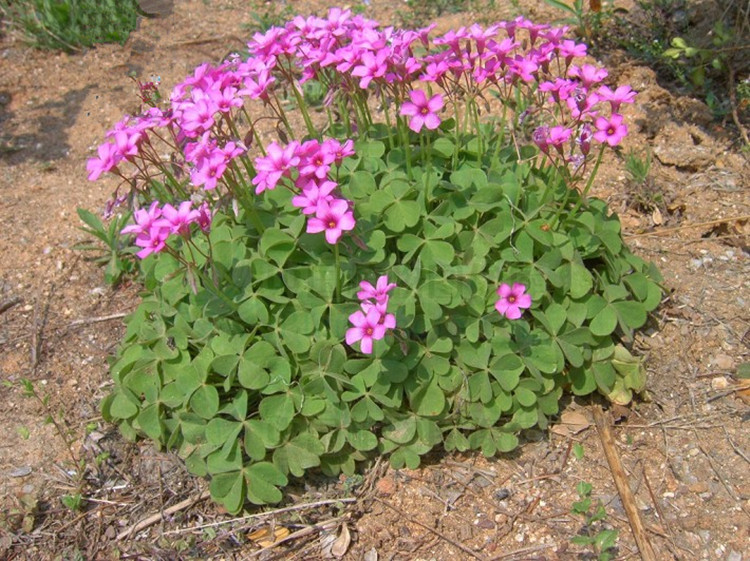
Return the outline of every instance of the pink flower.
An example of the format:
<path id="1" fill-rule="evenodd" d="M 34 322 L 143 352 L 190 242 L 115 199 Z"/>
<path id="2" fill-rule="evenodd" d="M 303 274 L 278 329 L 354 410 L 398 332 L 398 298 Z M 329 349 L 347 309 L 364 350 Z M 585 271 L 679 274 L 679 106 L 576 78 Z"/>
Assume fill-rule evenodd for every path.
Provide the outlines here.
<path id="1" fill-rule="evenodd" d="M 342 144 L 337 139 L 329 138 L 322 143 L 321 150 L 325 152 L 333 155 L 335 164 L 340 165 L 345 158 L 355 154 L 353 140 L 348 139 Z"/>
<path id="2" fill-rule="evenodd" d="M 361 57 L 361 64 L 353 68 L 352 75 L 357 76 L 361 78 L 359 84 L 360 88 L 365 89 L 373 79 L 384 77 L 387 69 L 386 60 L 388 56 L 388 50 L 382 49 L 376 54 L 369 52 L 364 52 Z"/>
<path id="3" fill-rule="evenodd" d="M 300 153 L 304 152 L 304 156 L 300 158 L 299 172 L 301 177 L 309 177 L 313 176 L 320 180 L 325 179 L 328 175 L 330 169 L 336 158 L 335 154 L 328 150 L 324 150 L 322 146 L 318 141 L 314 140 L 308 142 L 312 143 L 308 149 L 304 149 L 308 143 L 303 144 Z"/>
<path id="4" fill-rule="evenodd" d="M 396 327 L 395 318 L 392 314 L 384 314 L 377 306 L 372 306 L 364 313 L 361 309 L 349 316 L 349 321 L 355 326 L 348 329 L 346 333 L 346 344 L 351 345 L 357 341 L 360 341 L 360 348 L 362 353 L 369 354 L 373 351 L 373 341 L 383 339 L 387 329 Z"/>
<path id="5" fill-rule="evenodd" d="M 444 104 L 441 94 L 437 94 L 433 96 L 428 100 L 424 91 L 420 90 L 414 90 L 409 93 L 411 101 L 403 103 L 400 112 L 401 115 L 410 116 L 409 128 L 418 134 L 424 125 L 429 130 L 437 129 L 441 121 L 437 113 L 443 108 Z"/>
<path id="6" fill-rule="evenodd" d="M 556 102 L 568 99 L 575 88 L 573 81 L 556 78 L 554 82 L 548 81 L 542 82 L 539 87 L 539 91 L 551 94 L 551 99 Z"/>
<path id="7" fill-rule="evenodd" d="M 317 233 L 325 231 L 326 241 L 331 244 L 336 244 L 344 231 L 349 231 L 353 229 L 356 223 L 352 212 L 349 208 L 349 201 L 341 199 L 335 199 L 332 201 L 320 200 L 317 206 L 315 217 L 311 217 L 307 222 L 307 233 Z"/>
<path id="8" fill-rule="evenodd" d="M 212 214 L 208 203 L 204 202 L 197 210 L 198 214 L 195 220 L 198 224 L 200 228 L 204 233 L 208 233 L 211 227 L 213 215 Z"/>
<path id="9" fill-rule="evenodd" d="M 608 76 L 608 71 L 603 68 L 598 68 L 592 65 L 586 64 L 580 67 L 572 65 L 568 71 L 568 75 L 572 77 L 576 77 L 580 79 L 584 88 L 588 89 L 593 85 L 600 82 Z"/>
<path id="10" fill-rule="evenodd" d="M 283 149 L 278 143 L 272 142 L 267 148 L 267 156 L 256 158 L 255 163 L 257 174 L 251 181 L 256 187 L 256 194 L 261 194 L 265 189 L 273 190 L 280 180 L 282 176 L 288 177 L 292 169 L 300 163 L 300 159 L 296 153 L 300 143 L 293 141 Z"/>
<path id="11" fill-rule="evenodd" d="M 545 126 L 541 126 L 534 130 L 532 134 L 532 138 L 535 143 L 544 154 L 548 153 L 549 145 L 549 128 Z"/>
<path id="12" fill-rule="evenodd" d="M 375 286 L 366 281 L 360 282 L 361 291 L 357 293 L 357 298 L 362 301 L 373 300 L 378 304 L 387 303 L 388 295 L 389 291 L 396 287 L 396 283 L 389 283 L 387 275 L 383 275 L 378 278 Z"/>
<path id="13" fill-rule="evenodd" d="M 158 201 L 153 201 L 148 209 L 142 209 L 135 210 L 134 215 L 135 224 L 128 225 L 119 232 L 122 234 L 134 234 L 139 235 L 146 234 L 151 228 L 155 222 L 161 218 L 162 212 Z"/>
<path id="14" fill-rule="evenodd" d="M 247 77 L 246 76 L 243 83 L 244 87 L 236 94 L 241 96 L 246 95 L 253 99 L 268 99 L 268 90 L 275 80 L 273 76 L 270 75 L 269 70 L 263 69 Z"/>
<path id="15" fill-rule="evenodd" d="M 520 77 L 522 81 L 529 83 L 534 82 L 536 79 L 535 73 L 539 70 L 539 65 L 531 58 L 518 55 L 510 62 L 511 71 L 515 74 Z"/>
<path id="16" fill-rule="evenodd" d="M 208 130 L 215 124 L 213 116 L 216 111 L 216 106 L 213 101 L 202 93 L 198 96 L 198 92 L 195 92 L 198 99 L 192 103 L 187 103 L 183 112 L 182 112 L 180 125 L 187 135 L 191 137 L 195 137 Z"/>
<path id="17" fill-rule="evenodd" d="M 324 181 L 319 184 L 312 179 L 302 190 L 302 194 L 292 197 L 292 204 L 296 207 L 302 208 L 302 213 L 307 215 L 316 213 L 318 205 L 322 201 L 330 202 L 334 198 L 329 194 L 336 188 L 337 183 L 330 181 Z"/>
<path id="18" fill-rule="evenodd" d="M 519 319 L 522 314 L 521 309 L 529 308 L 532 302 L 530 297 L 526 292 L 526 286 L 519 283 L 515 283 L 511 286 L 504 283 L 496 290 L 500 298 L 494 306 L 500 314 L 512 320 Z"/>
<path id="19" fill-rule="evenodd" d="M 629 85 L 618 86 L 614 92 L 608 86 L 603 85 L 598 89 L 597 93 L 600 99 L 610 103 L 612 112 L 617 112 L 622 103 L 633 103 L 636 95 L 636 92 L 631 89 Z"/>
<path id="20" fill-rule="evenodd" d="M 598 95 L 583 88 L 574 88 L 569 97 L 565 100 L 573 117 L 578 120 L 582 120 L 584 116 L 588 115 L 592 117 L 596 115 L 595 107 L 599 100 Z"/>
<path id="21" fill-rule="evenodd" d="M 198 161 L 198 165 L 191 171 L 191 181 L 196 186 L 202 186 L 206 190 L 211 190 L 215 189 L 219 180 L 223 175 L 227 166 L 227 161 L 223 153 L 219 150 L 215 150 L 205 157 L 201 157 Z"/>
<path id="22" fill-rule="evenodd" d="M 98 157 L 89 159 L 87 163 L 87 169 L 89 172 L 88 179 L 93 182 L 100 177 L 102 173 L 108 172 L 117 166 L 122 157 L 116 145 L 112 143 L 106 142 L 98 146 Z"/>
<path id="23" fill-rule="evenodd" d="M 237 88 L 229 86 L 222 89 L 215 87 L 208 92 L 208 96 L 212 101 L 219 112 L 226 113 L 230 112 L 233 108 L 240 107 L 244 104 L 238 93 Z"/>
<path id="24" fill-rule="evenodd" d="M 591 141 L 593 136 L 590 125 L 586 122 L 581 129 L 581 131 L 577 141 L 580 147 L 582 154 L 585 156 L 589 154 L 591 145 Z"/>
<path id="25" fill-rule="evenodd" d="M 585 57 L 587 52 L 587 46 L 584 44 L 578 43 L 567 39 L 562 41 L 558 47 L 558 51 L 565 59 L 567 65 L 576 57 Z"/>
<path id="26" fill-rule="evenodd" d="M 627 134 L 628 130 L 627 126 L 622 123 L 623 116 L 615 113 L 608 119 L 604 117 L 600 117 L 596 119 L 595 125 L 598 130 L 594 134 L 594 138 L 601 143 L 606 143 L 613 147 L 619 144 Z"/>
<path id="27" fill-rule="evenodd" d="M 160 220 L 153 224 L 148 231 L 141 235 L 137 236 L 134 244 L 143 249 L 135 254 L 142 259 L 153 253 L 157 253 L 161 251 L 165 248 L 167 240 L 170 234 L 170 227 L 166 222 Z"/>
<path id="28" fill-rule="evenodd" d="M 171 227 L 171 233 L 183 236 L 189 236 L 190 230 L 190 224 L 198 220 L 199 215 L 199 211 L 192 208 L 192 201 L 183 201 L 176 210 L 172 205 L 168 203 L 163 206 L 162 212 L 162 216 Z"/>
<path id="29" fill-rule="evenodd" d="M 572 134 L 572 130 L 563 126 L 559 126 L 550 127 L 548 135 L 548 143 L 554 146 L 558 151 L 562 152 L 562 148 L 564 143 L 568 141 Z"/>

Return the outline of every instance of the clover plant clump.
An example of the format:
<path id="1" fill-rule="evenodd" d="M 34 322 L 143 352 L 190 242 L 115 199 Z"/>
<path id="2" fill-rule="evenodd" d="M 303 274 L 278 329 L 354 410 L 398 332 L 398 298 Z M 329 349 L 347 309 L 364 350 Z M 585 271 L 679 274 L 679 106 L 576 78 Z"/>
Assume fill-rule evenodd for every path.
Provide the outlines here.
<path id="1" fill-rule="evenodd" d="M 192 474 L 210 477 L 212 497 L 234 513 L 247 504 L 277 503 L 290 477 L 301 477 L 310 469 L 351 474 L 359 462 L 386 453 L 394 467 L 416 467 L 424 454 L 439 446 L 448 451 L 476 449 L 489 456 L 516 448 L 521 429 L 547 426 L 564 394 L 600 394 L 624 404 L 646 384 L 642 366 L 624 347 L 661 301 L 660 273 L 625 247 L 619 221 L 601 200 L 587 196 L 605 151 L 619 144 L 628 131 L 620 110 L 636 96 L 629 86 L 607 87 L 607 70 L 581 62 L 587 47 L 566 38 L 566 29 L 534 24 L 522 18 L 485 27 L 474 25 L 433 37 L 432 29 L 395 29 L 338 8 L 323 17 L 300 17 L 253 37 L 246 52 L 215 65 L 203 64 L 166 96 L 144 95 L 146 110 L 117 124 L 87 166 L 92 180 L 107 172 L 123 178 L 112 204 L 132 204 L 133 222 L 121 231 L 136 245 L 145 291 L 110 369 L 115 384 L 101 408 L 128 438 L 145 436 L 181 455 Z M 317 113 L 306 106 L 302 85 L 316 82 L 327 95 Z"/>

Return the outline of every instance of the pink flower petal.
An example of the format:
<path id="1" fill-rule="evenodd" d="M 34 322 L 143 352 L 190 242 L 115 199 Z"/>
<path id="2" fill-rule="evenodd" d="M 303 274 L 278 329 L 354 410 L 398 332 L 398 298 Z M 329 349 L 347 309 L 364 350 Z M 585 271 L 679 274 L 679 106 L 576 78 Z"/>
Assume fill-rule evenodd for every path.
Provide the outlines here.
<path id="1" fill-rule="evenodd" d="M 361 339 L 363 335 L 361 329 L 357 327 L 352 327 L 347 330 L 345 339 L 347 344 L 351 345 L 355 342 Z"/>
<path id="2" fill-rule="evenodd" d="M 530 295 L 525 293 L 520 295 L 516 297 L 516 303 L 519 308 L 528 308 L 531 306 L 532 302 Z"/>
<path id="3" fill-rule="evenodd" d="M 369 354 L 372 352 L 373 340 L 371 337 L 363 337 L 361 340 L 361 352 L 365 354 Z"/>

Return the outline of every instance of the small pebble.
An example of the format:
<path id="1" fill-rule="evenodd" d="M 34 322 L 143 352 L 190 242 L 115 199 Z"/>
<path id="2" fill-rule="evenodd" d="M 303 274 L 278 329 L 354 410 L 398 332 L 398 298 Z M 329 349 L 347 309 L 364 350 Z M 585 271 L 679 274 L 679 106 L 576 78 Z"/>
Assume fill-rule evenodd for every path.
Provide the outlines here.
<path id="1" fill-rule="evenodd" d="M 494 494 L 494 498 L 498 501 L 502 501 L 510 497 L 510 491 L 506 488 L 502 488 L 497 490 Z"/>
<path id="2" fill-rule="evenodd" d="M 379 480 L 378 480 L 375 486 L 376 490 L 381 494 L 386 495 L 392 495 L 396 490 L 396 484 L 393 477 L 387 476 Z"/>
<path id="3" fill-rule="evenodd" d="M 32 472 L 32 468 L 29 466 L 20 466 L 22 467 L 15 468 L 9 472 L 10 477 L 24 477 L 30 475 Z"/>
<path id="4" fill-rule="evenodd" d="M 711 383 L 711 388 L 714 390 L 722 390 L 728 388 L 728 383 L 727 379 L 723 376 L 712 378 Z"/>
<path id="5" fill-rule="evenodd" d="M 711 362 L 717 369 L 726 371 L 731 370 L 734 366 L 734 360 L 729 356 L 725 354 L 719 354 L 712 358 Z"/>

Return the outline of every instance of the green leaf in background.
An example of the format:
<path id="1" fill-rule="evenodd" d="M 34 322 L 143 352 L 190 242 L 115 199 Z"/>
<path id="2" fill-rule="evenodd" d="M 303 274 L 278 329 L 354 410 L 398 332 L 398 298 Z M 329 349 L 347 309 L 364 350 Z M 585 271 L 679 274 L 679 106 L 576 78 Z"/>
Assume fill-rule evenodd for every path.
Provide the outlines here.
<path id="1" fill-rule="evenodd" d="M 247 499 L 252 503 L 257 505 L 272 504 L 278 503 L 282 499 L 282 495 L 278 487 L 287 485 L 288 481 L 285 475 L 273 464 L 269 462 L 259 462 L 250 465 L 244 469 L 245 476 L 247 487 Z"/>
<path id="2" fill-rule="evenodd" d="M 262 419 L 268 422 L 278 430 L 281 431 L 287 428 L 291 422 L 295 414 L 295 410 L 294 403 L 287 394 L 275 394 L 264 398 L 260 401 L 259 410 Z"/>
<path id="3" fill-rule="evenodd" d="M 590 328 L 592 334 L 601 337 L 609 335 L 616 329 L 618 317 L 616 311 L 611 305 L 607 304 L 592 318 L 589 328 Z"/>
<path id="4" fill-rule="evenodd" d="M 195 391 L 190 398 L 189 403 L 191 409 L 200 416 L 205 419 L 211 419 L 218 413 L 219 405 L 219 397 L 218 390 L 213 385 L 201 385 Z"/>
<path id="5" fill-rule="evenodd" d="M 298 478 L 304 475 L 305 470 L 320 465 L 320 456 L 325 452 L 325 448 L 318 438 L 310 434 L 302 433 L 275 450 L 273 454 L 273 464 L 283 473 L 290 473 Z"/>

